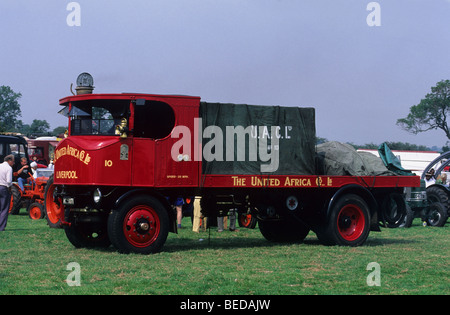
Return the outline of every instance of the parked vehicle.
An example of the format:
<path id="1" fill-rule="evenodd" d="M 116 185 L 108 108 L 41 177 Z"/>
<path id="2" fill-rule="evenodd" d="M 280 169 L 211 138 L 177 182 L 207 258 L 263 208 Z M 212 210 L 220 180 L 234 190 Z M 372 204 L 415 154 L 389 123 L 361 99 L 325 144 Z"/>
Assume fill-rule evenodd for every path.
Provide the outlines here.
<path id="1" fill-rule="evenodd" d="M 428 199 L 431 203 L 441 203 L 442 205 L 434 208 L 433 210 L 426 215 L 425 222 L 432 226 L 444 226 L 447 221 L 450 214 L 450 203 L 449 199 L 450 193 L 449 184 L 447 180 L 447 174 L 446 170 L 448 169 L 450 162 L 450 151 L 442 154 L 436 158 L 426 167 L 421 176 L 421 181 L 425 180 L 428 173 L 432 180 L 426 188 Z"/>
<path id="2" fill-rule="evenodd" d="M 11 188 L 11 200 L 9 213 L 13 215 L 18 214 L 21 208 L 26 208 L 31 219 L 39 219 L 44 217 L 43 203 L 45 188 L 48 179 L 53 172 L 52 170 L 42 169 L 37 170 L 38 173 L 37 178 L 30 178 L 30 182 L 24 185 L 24 191 L 20 188 L 17 182 L 17 171 L 22 167 L 20 159 L 25 158 L 29 161 L 27 141 L 25 138 L 20 135 L 0 135 L 0 159 L 2 162 L 6 155 L 13 154 L 15 158 L 15 163 L 13 167 L 13 184 Z"/>
<path id="3" fill-rule="evenodd" d="M 416 176 L 347 174 L 343 175 L 330 175 L 324 166 L 319 172 L 315 144 L 315 113 L 313 108 L 244 105 L 201 102 L 200 97 L 125 93 L 121 94 L 88 94 L 65 97 L 59 101 L 66 109 L 69 121 L 68 137 L 60 142 L 55 151 L 55 170 L 46 187 L 45 204 L 49 226 L 64 227 L 68 239 L 75 247 L 108 246 L 112 243 L 120 252 L 151 253 L 161 251 L 169 232 L 177 232 L 176 217 L 172 204 L 178 197 L 201 196 L 202 210 L 207 217 L 236 208 L 239 214 L 250 214 L 257 219 L 261 233 L 268 241 L 285 242 L 302 241 L 312 229 L 323 244 L 357 246 L 364 244 L 371 230 L 380 230 L 379 222 L 405 215 L 406 207 L 403 192 L 404 187 L 420 187 L 420 178 Z"/>
<path id="4" fill-rule="evenodd" d="M 441 202 L 442 198 L 440 195 L 441 190 L 438 187 L 427 189 L 424 180 L 421 180 L 421 186 L 407 189 L 406 190 L 407 213 L 403 223 L 402 222 L 401 227 L 411 227 L 414 218 L 421 218 L 422 222 L 427 225 L 432 226 L 440 227 L 444 226 L 448 218 L 446 205 Z"/>
<path id="5" fill-rule="evenodd" d="M 41 137 L 34 139 L 27 139 L 29 154 L 29 156 L 32 161 L 36 161 L 37 163 L 42 164 L 48 166 L 54 158 L 54 152 L 57 145 L 59 141 L 56 137 Z"/>

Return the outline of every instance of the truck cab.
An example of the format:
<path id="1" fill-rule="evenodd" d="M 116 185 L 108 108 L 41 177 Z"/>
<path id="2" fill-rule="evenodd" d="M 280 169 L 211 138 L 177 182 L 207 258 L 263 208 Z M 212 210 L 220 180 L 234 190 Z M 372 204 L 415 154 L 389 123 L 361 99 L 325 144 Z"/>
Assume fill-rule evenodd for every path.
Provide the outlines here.
<path id="1" fill-rule="evenodd" d="M 157 187 L 196 186 L 199 174 L 199 162 L 189 158 L 179 162 L 171 158 L 171 148 L 177 140 L 170 137 L 175 126 L 182 125 L 193 131 L 193 117 L 198 117 L 199 97 L 124 94 L 90 94 L 70 97 L 60 100 L 69 118 L 68 137 L 62 141 L 55 152 L 55 183 L 62 184 L 145 187 Z"/>
<path id="2" fill-rule="evenodd" d="M 200 163 L 191 158 L 173 159 L 171 154 L 172 146 L 178 139 L 170 137 L 174 127 L 182 125 L 193 131 L 194 118 L 198 116 L 200 97 L 122 93 L 124 94 L 90 94 L 71 96 L 61 99 L 59 104 L 64 107 L 60 112 L 67 116 L 69 121 L 67 137 L 58 144 L 54 156 L 54 176 L 46 194 L 47 219 L 52 227 L 64 226 L 69 239 L 75 245 L 85 246 L 91 244 L 109 244 L 106 228 L 109 214 L 129 200 L 144 195 L 159 205 L 151 207 L 162 208 L 167 214 L 169 222 L 167 230 L 177 232 L 171 202 L 181 194 L 191 196 L 199 181 Z M 143 235 L 149 235 L 148 230 L 141 229 L 138 233 L 130 237 L 137 240 Z M 153 223 L 138 221 L 150 229 Z M 151 214 L 153 210 L 145 210 L 138 213 Z"/>

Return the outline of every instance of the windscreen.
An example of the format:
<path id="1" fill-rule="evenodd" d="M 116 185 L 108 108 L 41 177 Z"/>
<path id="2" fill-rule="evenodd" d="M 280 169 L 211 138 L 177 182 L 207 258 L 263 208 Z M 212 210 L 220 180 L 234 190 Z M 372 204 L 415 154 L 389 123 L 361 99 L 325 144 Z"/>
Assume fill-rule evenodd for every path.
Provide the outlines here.
<path id="1" fill-rule="evenodd" d="M 72 107 L 68 114 L 71 119 L 71 135 L 115 135 L 115 127 L 120 124 L 122 118 L 129 119 L 129 100 L 88 100 L 90 101 L 73 102 Z"/>

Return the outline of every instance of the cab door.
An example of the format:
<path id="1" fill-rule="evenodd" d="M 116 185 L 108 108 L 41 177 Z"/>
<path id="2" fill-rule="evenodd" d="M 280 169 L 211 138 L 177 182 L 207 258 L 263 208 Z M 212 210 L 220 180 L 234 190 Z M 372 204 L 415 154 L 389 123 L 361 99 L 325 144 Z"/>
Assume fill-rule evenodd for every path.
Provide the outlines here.
<path id="1" fill-rule="evenodd" d="M 134 111 L 134 145 L 133 176 L 133 185 L 140 185 L 160 187 L 192 187 L 198 184 L 199 169 L 200 161 L 194 161 L 192 151 L 194 147 L 194 118 L 198 117 L 198 110 L 199 98 L 171 96 L 162 96 L 151 99 L 146 99 L 144 104 L 136 105 Z M 191 145 L 184 148 L 186 152 L 180 157 L 178 153 L 173 154 L 172 147 L 181 139 L 172 137 L 174 129 L 178 126 L 183 126 L 184 130 L 189 130 L 189 134 L 183 134 Z"/>

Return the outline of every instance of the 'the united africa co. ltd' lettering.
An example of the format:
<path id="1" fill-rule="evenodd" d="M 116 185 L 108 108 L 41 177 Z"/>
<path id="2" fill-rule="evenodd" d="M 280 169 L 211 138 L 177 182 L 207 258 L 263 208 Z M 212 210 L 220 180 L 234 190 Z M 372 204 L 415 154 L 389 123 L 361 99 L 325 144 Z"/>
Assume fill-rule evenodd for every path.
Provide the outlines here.
<path id="1" fill-rule="evenodd" d="M 262 178 L 258 176 L 245 177 L 235 176 L 230 176 L 233 180 L 233 186 L 238 187 L 301 187 L 332 186 L 332 180 L 330 177 L 324 178 L 313 178 L 301 177 L 303 178 L 295 177 L 291 177 L 287 176 L 283 178 Z"/>
<path id="2" fill-rule="evenodd" d="M 55 151 L 55 158 L 54 160 L 56 161 L 61 157 L 66 155 L 71 156 L 79 160 L 85 164 L 87 165 L 90 163 L 91 159 L 90 155 L 83 150 L 79 150 L 69 145 L 67 145 Z"/>

